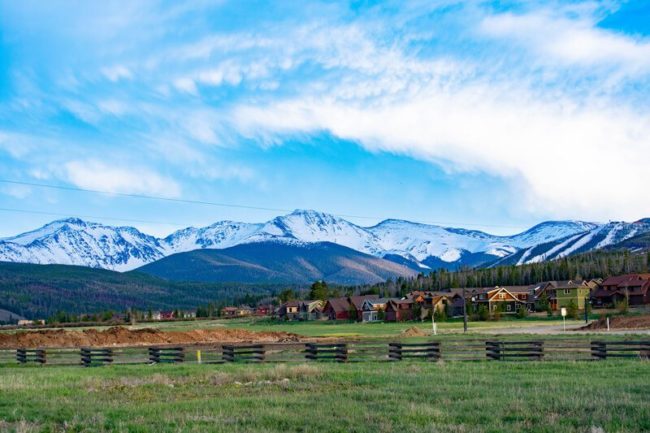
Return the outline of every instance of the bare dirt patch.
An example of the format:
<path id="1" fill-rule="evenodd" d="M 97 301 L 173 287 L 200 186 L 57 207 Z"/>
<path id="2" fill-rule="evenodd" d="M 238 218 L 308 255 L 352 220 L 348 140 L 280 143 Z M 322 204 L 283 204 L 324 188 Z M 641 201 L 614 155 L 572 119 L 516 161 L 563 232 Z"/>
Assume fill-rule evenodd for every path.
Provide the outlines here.
<path id="1" fill-rule="evenodd" d="M 0 334 L 0 348 L 19 348 L 82 347 L 139 346 L 177 344 L 234 343 L 262 342 L 266 343 L 285 342 L 299 342 L 303 340 L 299 335 L 283 332 L 255 332 L 237 329 L 223 329 L 180 331 L 162 331 L 147 328 L 143 329 L 131 330 L 125 327 L 113 327 L 102 331 L 91 329 L 80 331 L 58 330 L 46 330 L 18 332 L 11 334 Z"/>
<path id="2" fill-rule="evenodd" d="M 430 333 L 416 327 L 411 327 L 407 329 L 406 329 L 401 332 L 401 336 L 406 337 L 420 337 L 432 335 Z"/>
<path id="3" fill-rule="evenodd" d="M 638 316 L 616 316 L 610 318 L 610 329 L 650 329 L 650 315 L 640 315 Z M 600 330 L 607 329 L 606 317 L 603 317 L 598 320 L 593 322 L 579 329 L 583 330 Z"/>

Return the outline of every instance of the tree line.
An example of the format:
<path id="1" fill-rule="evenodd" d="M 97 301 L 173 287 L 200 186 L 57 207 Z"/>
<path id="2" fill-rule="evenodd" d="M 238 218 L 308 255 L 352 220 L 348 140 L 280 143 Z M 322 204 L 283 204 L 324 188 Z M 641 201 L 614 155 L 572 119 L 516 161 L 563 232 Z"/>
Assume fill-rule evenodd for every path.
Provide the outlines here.
<path id="1" fill-rule="evenodd" d="M 466 287 L 525 286 L 545 281 L 559 281 L 563 280 L 603 278 L 631 273 L 650 273 L 650 252 L 632 253 L 626 249 L 621 251 L 595 251 L 545 262 L 520 265 L 497 266 L 489 268 L 468 268 L 452 271 L 441 269 L 432 271 L 427 274 L 422 273 L 410 278 L 401 277 L 377 284 L 356 286 L 352 289 L 356 293 L 374 293 L 385 297 L 402 296 L 414 290 L 435 291 Z M 348 292 L 352 288 L 347 288 L 343 291 Z"/>

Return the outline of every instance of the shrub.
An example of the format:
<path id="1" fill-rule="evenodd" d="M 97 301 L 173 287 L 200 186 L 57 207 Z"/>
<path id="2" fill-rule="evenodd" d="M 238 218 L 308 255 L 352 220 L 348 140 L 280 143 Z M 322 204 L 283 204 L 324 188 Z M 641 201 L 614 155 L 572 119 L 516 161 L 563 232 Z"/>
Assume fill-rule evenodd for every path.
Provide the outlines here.
<path id="1" fill-rule="evenodd" d="M 479 320 L 483 321 L 487 321 L 489 318 L 489 311 L 487 307 L 483 305 L 481 305 L 478 309 L 478 316 Z"/>
<path id="2" fill-rule="evenodd" d="M 526 307 L 527 306 L 520 306 L 520 307 L 517 312 L 517 317 L 520 318 L 524 318 L 528 316 L 528 311 Z"/>
<path id="3" fill-rule="evenodd" d="M 578 318 L 578 309 L 576 304 L 572 299 L 567 307 L 567 315 L 569 318 L 576 319 Z"/>
<path id="4" fill-rule="evenodd" d="M 620 301 L 615 304 L 615 307 L 618 312 L 623 315 L 628 313 L 628 304 L 627 299 L 623 299 L 625 300 Z"/>

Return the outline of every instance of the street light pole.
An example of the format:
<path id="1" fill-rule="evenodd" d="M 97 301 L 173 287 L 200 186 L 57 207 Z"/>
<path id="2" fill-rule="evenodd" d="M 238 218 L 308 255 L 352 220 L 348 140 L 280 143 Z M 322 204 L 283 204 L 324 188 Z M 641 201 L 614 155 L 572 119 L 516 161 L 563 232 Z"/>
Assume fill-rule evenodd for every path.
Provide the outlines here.
<path id="1" fill-rule="evenodd" d="M 463 310 L 463 325 L 464 333 L 466 333 L 468 329 L 468 324 L 467 309 L 465 293 L 465 288 L 464 286 L 462 290 Z"/>

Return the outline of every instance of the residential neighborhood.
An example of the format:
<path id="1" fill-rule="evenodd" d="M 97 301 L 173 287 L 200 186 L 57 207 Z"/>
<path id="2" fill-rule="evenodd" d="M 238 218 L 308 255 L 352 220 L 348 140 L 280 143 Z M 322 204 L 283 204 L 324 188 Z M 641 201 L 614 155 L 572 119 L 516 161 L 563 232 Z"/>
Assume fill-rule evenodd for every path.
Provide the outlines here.
<path id="1" fill-rule="evenodd" d="M 466 309 L 468 316 L 475 316 L 484 312 L 487 316 L 502 315 L 515 315 L 524 316 L 529 313 L 542 312 L 557 314 L 563 309 L 575 312 L 593 308 L 614 308 L 621 304 L 632 307 L 650 304 L 650 274 L 629 274 L 605 279 L 548 281 L 526 286 L 474 287 L 441 291 L 413 291 L 400 298 L 383 298 L 375 294 L 336 297 L 325 300 L 294 300 L 283 303 L 271 314 L 279 320 L 318 320 L 376 322 L 396 322 L 427 319 L 434 315 L 442 317 L 462 317 Z"/>

